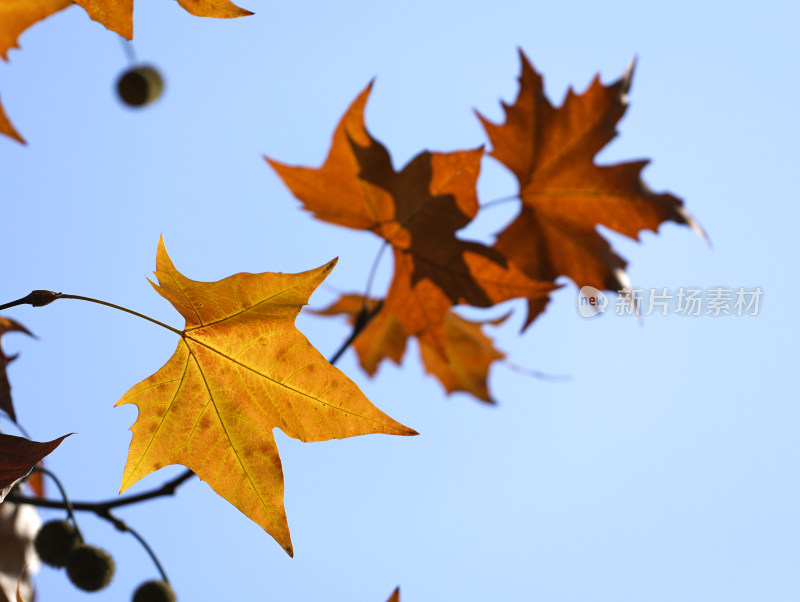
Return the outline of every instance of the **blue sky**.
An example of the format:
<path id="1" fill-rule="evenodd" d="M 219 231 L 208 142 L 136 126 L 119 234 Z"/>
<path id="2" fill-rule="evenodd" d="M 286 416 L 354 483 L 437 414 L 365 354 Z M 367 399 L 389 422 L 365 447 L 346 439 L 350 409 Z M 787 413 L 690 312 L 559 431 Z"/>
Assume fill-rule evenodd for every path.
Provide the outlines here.
<path id="1" fill-rule="evenodd" d="M 175 3 L 136 2 L 135 52 L 163 72 L 167 88 L 159 103 L 136 113 L 116 101 L 112 86 L 127 62 L 119 41 L 75 6 L 29 30 L 0 72 L 2 103 L 29 145 L 0 140 L 4 233 L 0 240 L 2 302 L 43 288 L 106 299 L 181 328 L 180 316 L 147 285 L 161 233 L 176 267 L 195 280 L 215 280 L 237 272 L 303 271 L 339 256 L 337 267 L 311 301 L 322 308 L 340 291 L 361 291 L 379 243 L 377 238 L 313 221 L 261 158 L 265 154 L 291 164 L 320 165 L 338 119 L 370 78 L 378 77 L 367 109 L 367 127 L 389 148 L 397 168 L 423 149 L 449 151 L 488 143 L 472 110 L 500 121 L 500 100 L 514 101 L 521 47 L 542 74 L 551 101 L 560 103 L 569 85 L 582 92 L 598 71 L 606 83 L 620 76 L 634 56 L 639 60 L 620 136 L 598 156 L 599 163 L 648 158 L 647 183 L 680 196 L 711 237 L 710 246 L 688 229 L 668 224 L 639 243 L 609 235 L 630 264 L 631 281 L 644 288 L 761 288 L 764 292 L 756 317 L 579 317 L 576 286 L 567 282 L 543 317 L 520 338 L 521 312 L 491 332 L 513 363 L 570 379 L 537 380 L 498 364 L 490 376 L 498 408 L 488 408 L 463 395 L 445 396 L 437 382 L 424 375 L 413 348 L 401 369 L 386 364 L 372 381 L 360 371 L 351 351 L 338 364 L 383 411 L 422 434 L 414 438 L 371 436 L 306 445 L 276 432 L 285 474 L 287 512 L 296 553 L 293 560 L 251 521 L 197 480 L 176 495 L 118 512 L 154 546 L 182 600 L 242 599 L 384 601 L 398 584 L 404 601 L 463 600 L 631 601 L 787 601 L 800 599 L 800 503 L 794 300 L 797 250 L 797 8 L 786 2 L 725 5 L 615 3 L 449 2 L 242 3 L 256 16 L 225 22 L 191 17 Z M 19 419 L 38 441 L 76 432 L 48 460 L 75 500 L 107 499 L 118 491 L 136 409 L 112 407 L 121 394 L 164 364 L 176 345 L 174 334 L 127 315 L 71 300 L 44 308 L 7 311 L 39 336 L 39 341 L 9 334 L 3 348 L 22 355 L 9 370 Z M 137 542 L 89 515 L 80 516 L 87 538 L 113 552 L 119 569 L 110 589 L 91 596 L 97 601 L 127 599 L 136 584 L 156 574 Z M 328 356 L 349 333 L 343 322 L 303 315 L 297 323 L 316 347 Z M 483 202 L 513 194 L 516 182 L 504 168 L 487 158 L 478 187 Z M 39 600 L 83 600 L 59 572 L 44 568 L 38 579 Z M 482 216 L 466 235 L 485 240 L 515 213 L 513 203 Z M 142 480 L 131 492 L 153 488 L 182 469 L 169 467 Z M 386 286 L 391 266 L 385 261 L 376 286 Z"/>

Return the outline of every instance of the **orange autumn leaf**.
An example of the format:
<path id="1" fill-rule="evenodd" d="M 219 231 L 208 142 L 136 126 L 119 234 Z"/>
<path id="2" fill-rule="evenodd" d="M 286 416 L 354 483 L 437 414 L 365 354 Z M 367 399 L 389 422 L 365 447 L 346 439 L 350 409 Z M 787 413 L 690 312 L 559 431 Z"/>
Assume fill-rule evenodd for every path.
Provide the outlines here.
<path id="1" fill-rule="evenodd" d="M 6 368 L 17 356 L 6 356 L 0 346 L 0 410 L 5 411 L 12 420 L 16 422 L 16 415 L 12 401 L 10 383 L 7 375 Z M 32 336 L 34 335 L 21 324 L 15 320 L 0 316 L 0 341 L 3 335 L 9 332 L 20 332 Z"/>
<path id="2" fill-rule="evenodd" d="M 109 29 L 130 40 L 133 36 L 133 20 L 134 0 L 75 0 L 75 3 L 84 8 L 92 19 L 99 22 Z M 250 15 L 254 13 L 239 7 L 227 0 L 178 0 L 179 4 L 188 12 L 193 15 L 217 18 L 231 18 Z"/>
<path id="3" fill-rule="evenodd" d="M 178 0 L 178 2 L 186 11 L 195 16 L 215 18 L 233 18 L 252 15 L 252 12 L 237 6 L 228 0 Z"/>
<path id="4" fill-rule="evenodd" d="M 155 290 L 172 304 L 187 321 L 178 346 L 170 360 L 153 375 L 129 390 L 116 405 L 136 404 L 139 410 L 122 482 L 122 492 L 148 474 L 168 464 L 184 464 L 225 498 L 272 535 L 291 556 L 293 552 L 283 501 L 283 472 L 272 430 L 277 427 L 290 437 L 309 442 L 373 433 L 412 435 L 416 432 L 396 422 L 372 405 L 357 386 L 325 359 L 295 327 L 294 320 L 309 297 L 334 266 L 335 261 L 314 270 L 298 274 L 267 273 L 257 274 L 240 273 L 216 282 L 198 282 L 187 278 L 174 268 L 161 239 L 158 246 Z"/>
<path id="5" fill-rule="evenodd" d="M 444 346 L 446 355 L 442 356 L 426 337 L 419 337 L 421 359 L 426 371 L 438 379 L 448 393 L 462 391 L 488 403 L 495 403 L 489 392 L 487 383 L 489 368 L 493 362 L 504 359 L 505 355 L 494 347 L 493 343 L 482 331 L 483 323 L 470 321 L 449 310 L 444 319 Z M 398 318 L 392 314 L 379 311 L 352 342 L 361 366 L 370 376 L 374 376 L 379 363 L 386 358 L 399 365 L 402 360 L 409 337 Z M 322 315 L 347 315 L 353 325 L 365 306 L 363 295 L 348 294 L 342 296 L 329 307 L 313 312 Z M 505 320 L 507 316 L 487 322 L 496 325 Z M 377 306 L 378 300 L 371 300 L 369 307 Z"/>
<path id="6" fill-rule="evenodd" d="M 400 590 L 399 586 L 398 586 L 387 601 L 388 602 L 400 602 Z"/>
<path id="7" fill-rule="evenodd" d="M 483 323 L 470 321 L 451 311 L 447 314 L 445 322 L 446 360 L 424 343 L 420 345 L 420 352 L 426 371 L 436 377 L 442 384 L 448 393 L 463 391 L 487 403 L 495 403 L 488 390 L 488 378 L 490 366 L 496 361 L 505 359 L 505 354 L 496 349 L 491 339 L 482 332 Z M 496 325 L 505 320 L 507 316 L 489 323 Z"/>
<path id="8" fill-rule="evenodd" d="M 475 187 L 480 168 L 482 149 L 444 153 L 423 152 L 416 156 L 399 172 L 394 171 L 388 151 L 366 131 L 363 113 L 371 88 L 371 83 L 353 102 L 335 130 L 329 156 L 319 169 L 291 166 L 266 158 L 293 193 L 317 218 L 342 226 L 373 231 L 392 246 L 395 267 L 394 276 L 381 311 L 397 316 L 408 333 L 423 336 L 444 356 L 444 318 L 451 306 L 461 303 L 484 308 L 515 297 L 545 298 L 555 285 L 531 279 L 496 251 L 482 244 L 458 239 L 455 233 L 470 223 L 479 210 Z"/>
<path id="9" fill-rule="evenodd" d="M 73 4 L 72 0 L 0 0 L 0 56 L 8 62 L 8 51 L 13 48 L 18 48 L 18 36 L 29 27 L 52 14 L 61 10 Z M 0 133 L 16 140 L 22 144 L 26 144 L 24 139 L 14 127 L 8 118 L 0 103 Z"/>
<path id="10" fill-rule="evenodd" d="M 0 0 L 0 57 L 8 61 L 8 50 L 19 47 L 17 41 L 20 34 L 29 27 L 52 14 L 72 5 L 72 0 Z"/>
<path id="11" fill-rule="evenodd" d="M 6 114 L 2 104 L 0 104 L 0 134 L 2 134 L 12 138 L 22 144 L 26 144 L 26 142 L 11 123 Z"/>
<path id="12" fill-rule="evenodd" d="M 371 377 L 376 374 L 379 364 L 385 359 L 389 359 L 398 366 L 402 361 L 409 336 L 396 316 L 387 312 L 377 311 L 358 334 L 352 344 L 357 354 L 361 366 Z M 323 309 L 310 311 L 318 315 L 329 316 L 345 315 L 352 326 L 362 319 L 379 309 L 380 300 L 372 299 L 366 305 L 364 296 L 357 294 L 342 294 L 334 303 Z"/>
<path id="13" fill-rule="evenodd" d="M 640 161 L 604 166 L 594 164 L 594 156 L 617 135 L 616 125 L 626 111 L 633 66 L 617 81 L 605 87 L 597 77 L 587 91 L 581 96 L 570 90 L 562 106 L 554 107 L 544 95 L 542 76 L 535 71 L 521 50 L 520 93 L 513 105 L 502 104 L 507 118 L 504 124 L 494 124 L 478 114 L 492 143 L 491 155 L 513 172 L 519 182 L 522 205 L 520 214 L 498 237 L 495 247 L 518 265 L 532 278 L 551 281 L 564 274 L 580 287 L 587 285 L 616 292 L 627 285 L 626 263 L 597 231 L 597 226 L 602 225 L 635 239 L 643 228 L 655 231 L 665 220 L 688 225 L 703 233 L 698 224 L 684 209 L 681 200 L 671 194 L 654 192 L 642 181 L 641 172 L 648 162 Z M 540 299 L 530 303 L 533 314 L 539 309 Z"/>

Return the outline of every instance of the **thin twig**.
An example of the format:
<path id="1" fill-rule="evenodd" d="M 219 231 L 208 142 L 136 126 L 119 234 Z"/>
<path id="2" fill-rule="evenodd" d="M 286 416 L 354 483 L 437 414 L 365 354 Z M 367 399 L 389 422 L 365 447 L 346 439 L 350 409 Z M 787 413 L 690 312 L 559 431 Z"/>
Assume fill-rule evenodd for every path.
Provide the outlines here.
<path id="1" fill-rule="evenodd" d="M 365 308 L 369 301 L 371 289 L 378 267 L 384 251 L 389 245 L 389 241 L 384 241 L 376 255 L 369 273 L 365 290 L 364 298 Z"/>
<path id="2" fill-rule="evenodd" d="M 138 64 L 138 60 L 136 54 L 132 41 L 126 39 L 120 35 L 120 41 L 122 44 L 123 50 L 129 63 L 130 67 L 134 67 Z"/>
<path id="3" fill-rule="evenodd" d="M 155 553 L 143 537 L 135 530 L 126 523 L 112 514 L 108 511 L 99 516 L 109 521 L 121 532 L 127 532 L 134 536 L 146 551 L 151 558 L 160 574 L 162 579 L 166 583 L 170 583 L 165 572 Z"/>
<path id="4" fill-rule="evenodd" d="M 334 365 L 376 314 L 379 312 L 382 306 L 382 302 L 379 302 L 371 311 L 367 311 L 365 307 L 357 316 L 350 335 L 341 345 L 328 361 L 330 364 Z"/>

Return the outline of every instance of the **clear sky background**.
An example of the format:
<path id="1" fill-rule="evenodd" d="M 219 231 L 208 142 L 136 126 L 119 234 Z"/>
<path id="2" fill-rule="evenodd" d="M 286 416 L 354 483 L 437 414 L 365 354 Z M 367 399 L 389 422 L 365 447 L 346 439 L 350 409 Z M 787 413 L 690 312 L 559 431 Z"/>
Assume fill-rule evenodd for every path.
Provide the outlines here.
<path id="1" fill-rule="evenodd" d="M 414 438 L 375 435 L 308 445 L 276 433 L 285 472 L 286 506 L 296 554 L 293 560 L 260 528 L 196 479 L 169 497 L 119 511 L 155 548 L 181 600 L 382 601 L 400 584 L 403 602 L 518 600 L 558 602 L 791 601 L 800 599 L 800 455 L 797 386 L 797 271 L 798 9 L 790 2 L 743 3 L 541 2 L 241 2 L 256 15 L 231 22 L 194 18 L 174 3 L 136 0 L 135 45 L 138 57 L 159 67 L 168 85 L 160 102 L 142 111 L 127 110 L 115 98 L 114 83 L 127 62 L 117 37 L 73 7 L 30 29 L 0 71 L 0 93 L 6 110 L 30 145 L 0 139 L 2 300 L 7 302 L 40 288 L 103 298 L 181 327 L 181 317 L 147 284 L 161 233 L 177 267 L 190 278 L 212 281 L 241 271 L 305 271 L 338 256 L 339 264 L 311 302 L 323 308 L 341 291 L 362 291 L 379 239 L 312 220 L 261 158 L 264 153 L 288 163 L 316 166 L 325 158 L 335 124 L 358 92 L 376 75 L 366 125 L 390 150 L 397 168 L 423 149 L 450 151 L 487 143 L 473 108 L 497 122 L 518 91 L 519 46 L 545 76 L 547 94 L 559 105 L 570 85 L 582 92 L 597 72 L 610 83 L 638 56 L 628 115 L 599 162 L 651 158 L 644 177 L 653 188 L 680 195 L 711 237 L 711 247 L 688 229 L 668 224 L 638 243 L 612 236 L 638 287 L 761 288 L 764 292 L 758 317 L 580 317 L 573 283 L 558 292 L 546 314 L 520 338 L 521 312 L 492 332 L 513 363 L 570 379 L 555 381 L 532 378 L 498 364 L 490 374 L 496 409 L 463 395 L 445 396 L 438 382 L 424 375 L 413 347 L 401 369 L 386 364 L 372 381 L 358 369 L 352 350 L 338 364 L 379 408 L 422 434 Z M 112 407 L 122 393 L 163 365 L 177 345 L 173 334 L 129 315 L 76 301 L 62 301 L 45 308 L 8 310 L 40 337 L 4 336 L 5 351 L 22 353 L 9 370 L 19 420 L 38 441 L 75 431 L 47 461 L 75 500 L 104 500 L 117 494 L 137 409 Z M 128 600 L 136 584 L 157 574 L 135 539 L 84 513 L 80 524 L 89 540 L 113 552 L 119 569 L 111 588 L 90 597 L 98 601 Z M 297 323 L 318 349 L 329 356 L 350 333 L 344 322 L 303 315 Z M 483 202 L 515 193 L 515 181 L 504 168 L 487 158 L 478 188 Z M 40 602 L 85 600 L 61 572 L 45 568 L 37 579 Z M 466 234 L 485 240 L 515 213 L 514 203 L 488 213 Z M 173 466 L 145 478 L 130 491 L 151 489 L 183 470 Z M 390 261 L 384 261 L 377 289 L 388 282 Z"/>

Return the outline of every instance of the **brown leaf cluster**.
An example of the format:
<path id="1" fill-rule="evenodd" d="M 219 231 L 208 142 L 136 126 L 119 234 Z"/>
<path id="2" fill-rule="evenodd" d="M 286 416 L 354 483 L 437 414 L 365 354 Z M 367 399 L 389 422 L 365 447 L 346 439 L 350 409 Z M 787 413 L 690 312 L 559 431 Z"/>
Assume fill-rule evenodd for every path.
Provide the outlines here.
<path id="1" fill-rule="evenodd" d="M 652 192 L 640 177 L 645 160 L 600 167 L 593 157 L 616 135 L 616 125 L 627 107 L 632 68 L 618 81 L 605 86 L 597 78 L 583 95 L 570 91 L 562 107 L 554 107 L 544 95 L 542 78 L 521 52 L 520 94 L 512 105 L 505 105 L 506 123 L 495 125 L 479 115 L 492 145 L 491 155 L 509 169 L 519 180 L 520 214 L 499 234 L 493 247 L 461 239 L 455 235 L 475 218 L 479 209 L 476 186 L 483 149 L 438 153 L 423 151 L 399 171 L 394 171 L 388 150 L 369 134 L 364 124 L 364 111 L 372 83 L 355 99 L 336 128 L 328 156 L 320 168 L 291 166 L 266 158 L 290 190 L 316 218 L 338 225 L 373 232 L 393 248 L 394 274 L 380 309 L 354 342 L 362 367 L 371 375 L 383 358 L 401 361 L 407 337 L 418 337 L 425 367 L 439 379 L 448 391 L 464 390 L 485 401 L 491 400 L 485 383 L 489 363 L 503 357 L 480 332 L 480 326 L 465 322 L 450 310 L 458 303 L 485 308 L 515 298 L 528 299 L 527 327 L 543 311 L 560 275 L 580 285 L 615 291 L 626 287 L 625 262 L 596 230 L 601 225 L 636 239 L 642 229 L 656 230 L 664 220 L 689 225 L 702 232 L 675 195 Z M 347 297 L 326 311 L 352 315 L 358 300 Z"/>
<path id="2" fill-rule="evenodd" d="M 460 391 L 467 393 L 484 402 L 495 403 L 489 392 L 487 382 L 489 370 L 493 362 L 503 360 L 505 355 L 494 347 L 493 342 L 481 331 L 484 323 L 467 320 L 450 309 L 444 317 L 444 357 L 424 338 L 419 339 L 421 360 L 426 371 L 438 379 L 448 393 Z M 404 355 L 409 336 L 399 319 L 392 313 L 378 311 L 374 319 L 370 320 L 354 341 L 353 345 L 363 369 L 371 376 L 375 374 L 381 361 L 387 358 L 399 366 Z M 345 315 L 354 326 L 366 308 L 378 308 L 380 301 L 374 300 L 366 301 L 362 295 L 351 294 L 342 296 L 329 307 L 313 312 L 322 315 Z M 501 324 L 507 316 L 487 322 L 493 325 Z"/>

